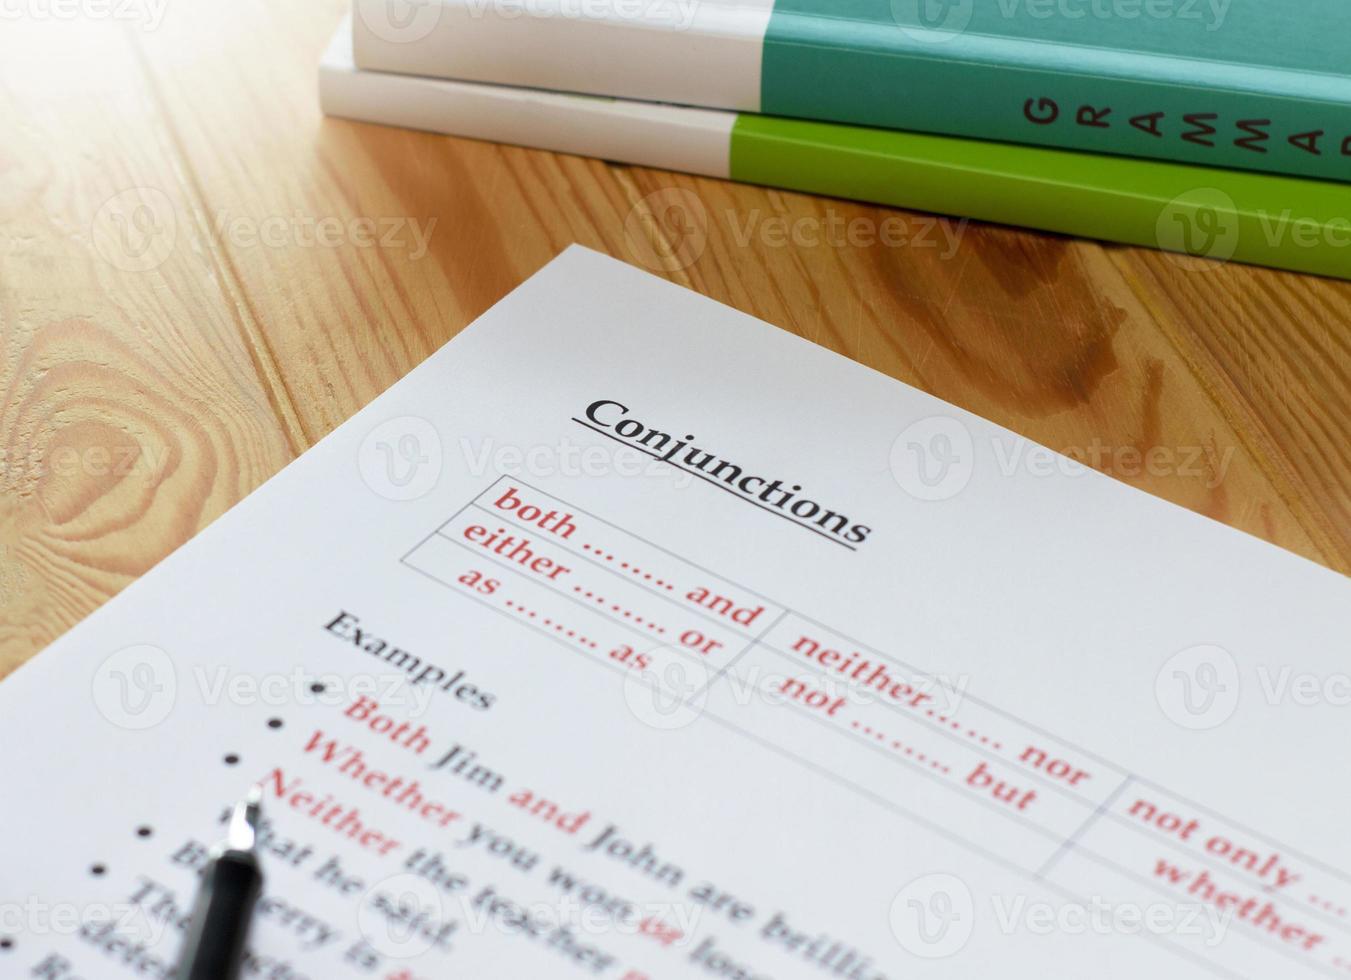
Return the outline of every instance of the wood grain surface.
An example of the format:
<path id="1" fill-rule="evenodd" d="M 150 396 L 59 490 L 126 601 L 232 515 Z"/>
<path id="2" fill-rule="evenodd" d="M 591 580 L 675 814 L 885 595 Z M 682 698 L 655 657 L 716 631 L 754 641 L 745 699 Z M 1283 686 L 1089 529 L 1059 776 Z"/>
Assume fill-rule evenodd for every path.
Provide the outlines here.
<path id="1" fill-rule="evenodd" d="M 343 0 L 297 4 L 244 0 L 139 0 L 55 17 L 49 4 L 14 5 L 0 25 L 0 669 L 1 677 L 100 605 L 391 384 L 568 244 L 577 241 L 651 270 L 962 406 L 1148 491 L 1344 572 L 1351 568 L 1351 342 L 1351 285 L 908 213 L 565 156 L 324 119 L 317 108 L 316 62 L 343 13 Z M 908 242 L 881 241 L 884 223 Z"/>

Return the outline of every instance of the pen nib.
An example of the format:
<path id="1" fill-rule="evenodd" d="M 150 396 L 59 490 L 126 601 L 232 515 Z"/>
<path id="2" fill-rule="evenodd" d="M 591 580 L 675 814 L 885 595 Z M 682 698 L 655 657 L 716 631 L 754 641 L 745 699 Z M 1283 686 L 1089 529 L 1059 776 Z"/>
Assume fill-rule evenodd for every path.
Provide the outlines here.
<path id="1" fill-rule="evenodd" d="M 229 825 L 227 836 L 227 843 L 230 849 L 240 851 L 253 851 L 257 832 L 261 816 L 262 792 L 261 787 L 255 785 L 243 800 L 236 804 Z"/>

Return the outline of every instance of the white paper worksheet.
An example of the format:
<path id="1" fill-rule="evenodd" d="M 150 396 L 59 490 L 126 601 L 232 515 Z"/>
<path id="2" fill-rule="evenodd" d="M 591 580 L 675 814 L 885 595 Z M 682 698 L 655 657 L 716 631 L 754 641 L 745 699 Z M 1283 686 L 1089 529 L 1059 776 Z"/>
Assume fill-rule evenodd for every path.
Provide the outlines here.
<path id="1" fill-rule="evenodd" d="M 0 685 L 0 977 L 93 980 L 170 977 L 200 872 L 229 807 L 256 783 L 264 792 L 264 885 L 243 976 L 260 980 L 582 980 L 899 980 L 903 978 L 1290 978 L 1351 976 L 1351 782 L 1345 762 L 1351 725 L 1351 587 L 1335 573 L 1091 471 L 941 401 L 617 261 L 574 246 L 289 468 Z"/>

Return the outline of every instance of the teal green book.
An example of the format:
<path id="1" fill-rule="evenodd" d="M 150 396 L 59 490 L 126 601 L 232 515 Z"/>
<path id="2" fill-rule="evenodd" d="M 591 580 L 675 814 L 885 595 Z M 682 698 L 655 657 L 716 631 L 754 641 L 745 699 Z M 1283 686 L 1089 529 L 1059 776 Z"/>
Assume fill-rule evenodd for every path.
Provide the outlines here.
<path id="1" fill-rule="evenodd" d="M 396 18 L 392 0 L 355 0 L 355 57 L 360 68 L 1021 143 L 1346 181 L 1351 178 L 1351 4 L 1345 0 L 642 0 L 426 0 L 411 17 Z"/>
<path id="2" fill-rule="evenodd" d="M 1351 279 L 1351 184 L 950 137 L 361 70 L 353 63 L 351 26 L 344 25 L 334 38 L 320 68 L 321 100 L 326 113 L 351 119 L 533 147 L 1109 241 L 1180 252 L 1189 267 L 1208 268 L 1215 262 L 1233 261 Z M 695 194 L 671 189 L 657 194 L 657 205 L 683 208 L 679 223 L 691 227 L 712 219 Z"/>

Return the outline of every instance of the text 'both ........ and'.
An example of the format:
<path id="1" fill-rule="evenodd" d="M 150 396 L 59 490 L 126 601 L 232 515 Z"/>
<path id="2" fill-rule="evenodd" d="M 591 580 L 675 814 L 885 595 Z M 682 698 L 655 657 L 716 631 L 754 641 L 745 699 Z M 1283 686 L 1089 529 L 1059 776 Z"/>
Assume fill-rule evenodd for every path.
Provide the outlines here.
<path id="1" fill-rule="evenodd" d="M 533 580 L 559 588 L 579 581 L 604 582 L 606 573 L 632 574 L 631 585 L 648 589 L 661 603 L 674 599 L 704 616 L 715 617 L 739 630 L 747 630 L 767 619 L 771 607 L 749 595 L 734 595 L 725 584 L 703 576 L 696 567 L 673 559 L 668 570 L 659 575 L 643 570 L 603 548 L 577 543 L 579 517 L 574 512 L 534 500 L 529 491 L 509 484 L 492 496 L 482 510 L 503 517 L 502 522 L 462 517 L 443 530 L 468 549 L 484 553 Z M 495 593 L 502 584 L 486 574 L 475 586 L 485 594 Z M 586 566 L 589 561 L 604 567 L 600 571 Z"/>

